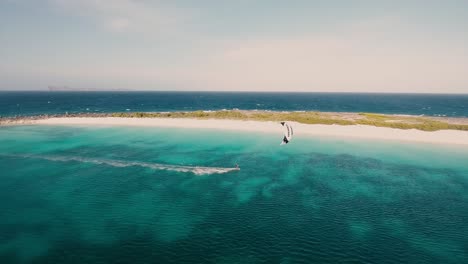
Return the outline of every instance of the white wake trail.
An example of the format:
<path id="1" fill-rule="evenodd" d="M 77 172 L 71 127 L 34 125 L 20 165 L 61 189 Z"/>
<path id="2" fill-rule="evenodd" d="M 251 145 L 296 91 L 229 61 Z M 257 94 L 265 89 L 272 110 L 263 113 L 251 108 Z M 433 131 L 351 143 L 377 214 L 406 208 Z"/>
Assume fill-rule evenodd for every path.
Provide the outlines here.
<path id="1" fill-rule="evenodd" d="M 64 162 L 71 162 L 71 161 L 88 163 L 99 164 L 103 164 L 115 167 L 127 167 L 136 166 L 148 168 L 156 170 L 162 170 L 192 173 L 196 175 L 221 174 L 225 173 L 238 170 L 237 168 L 210 167 L 196 166 L 189 166 L 175 165 L 155 163 L 132 161 L 130 161 L 107 159 L 87 158 L 83 157 L 73 156 L 53 156 L 31 155 L 2 155 L 5 156 L 41 159 L 53 161 Z"/>

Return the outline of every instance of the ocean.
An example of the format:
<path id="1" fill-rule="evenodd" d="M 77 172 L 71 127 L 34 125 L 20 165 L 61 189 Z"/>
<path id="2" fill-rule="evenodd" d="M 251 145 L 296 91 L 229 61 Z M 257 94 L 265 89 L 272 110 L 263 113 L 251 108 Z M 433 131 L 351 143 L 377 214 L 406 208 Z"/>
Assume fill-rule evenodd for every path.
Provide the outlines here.
<path id="1" fill-rule="evenodd" d="M 292 111 L 362 112 L 367 112 L 389 114 L 399 114 L 454 117 L 468 117 L 468 94 L 460 95 L 416 94 L 382 94 L 360 93 L 271 93 L 221 92 L 0 92 L 0 116 L 16 116 L 50 114 L 82 113 L 137 112 L 213 110 L 230 109 L 253 110 Z"/>
<path id="2" fill-rule="evenodd" d="M 468 149 L 452 146 L 297 136 L 287 146 L 279 146 L 282 137 L 273 133 L 234 132 L 213 130 L 124 127 L 8 126 L 0 129 L 0 263 L 298 263 L 468 263 Z M 86 94 L 83 100 L 66 108 L 49 108 L 54 112 L 94 106 L 111 111 L 152 101 L 142 97 L 123 106 L 116 103 L 112 107 L 107 98 L 100 105 L 93 94 Z M 25 113 L 42 103 L 60 104 L 65 107 L 65 98 L 75 98 L 73 94 L 41 93 L 43 99 L 22 100 Z M 224 103 L 218 106 L 245 108 L 238 102 L 229 106 Z M 187 104 L 193 107 L 215 108 L 214 102 L 211 106 Z M 432 105 L 433 109 L 448 109 L 455 106 L 438 106 Z M 345 111 L 357 111 L 357 103 Z M 237 162 L 241 170 L 231 170 Z M 252 99 L 251 106 L 259 101 Z"/>
<path id="3" fill-rule="evenodd" d="M 234 132 L 215 130 L 121 127 L 47 126 L 0 126 L 0 221 L 0 263 L 305 263 L 468 263 L 468 150 L 464 147 L 318 137 L 295 137 L 289 145 L 280 147 L 281 136 L 274 133 Z M 366 112 L 435 116 L 468 117 L 468 95 L 364 94 L 298 93 L 139 92 L 0 92 L 0 116 L 15 116 L 44 114 L 212 110 L 231 109 L 285 111 L 305 111 Z M 240 164 L 241 170 L 235 170 L 235 164 Z"/>

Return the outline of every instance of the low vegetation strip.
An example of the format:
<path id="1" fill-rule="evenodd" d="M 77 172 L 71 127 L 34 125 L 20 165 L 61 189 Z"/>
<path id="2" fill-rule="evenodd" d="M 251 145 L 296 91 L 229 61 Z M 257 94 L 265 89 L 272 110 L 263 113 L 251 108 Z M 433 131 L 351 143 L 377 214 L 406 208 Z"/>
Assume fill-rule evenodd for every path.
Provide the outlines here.
<path id="1" fill-rule="evenodd" d="M 205 111 L 183 112 L 144 113 L 112 113 L 113 117 L 151 118 L 186 118 L 209 119 L 224 119 L 241 120 L 264 121 L 280 121 L 284 120 L 293 121 L 305 124 L 350 125 L 366 125 L 380 127 L 386 127 L 402 129 L 416 129 L 426 131 L 434 131 L 447 129 L 468 131 L 468 124 L 464 118 L 462 123 L 450 122 L 443 121 L 428 117 L 388 115 L 366 113 L 337 113 L 315 112 L 281 112 L 259 111 L 249 111 L 231 110 L 229 111 Z"/>
<path id="2" fill-rule="evenodd" d="M 413 116 L 391 115 L 368 113 L 347 113 L 325 112 L 284 112 L 262 111 L 224 110 L 222 111 L 204 111 L 182 112 L 129 112 L 107 113 L 89 113 L 67 114 L 42 115 L 38 116 L 6 118 L 0 118 L 0 125 L 33 124 L 35 120 L 62 117 L 111 117 L 134 118 L 182 118 L 205 119 L 221 119 L 240 120 L 263 121 L 293 121 L 305 124 L 348 125 L 364 125 L 402 129 L 416 129 L 425 131 L 450 130 L 457 130 L 468 131 L 468 118 L 442 118 Z"/>

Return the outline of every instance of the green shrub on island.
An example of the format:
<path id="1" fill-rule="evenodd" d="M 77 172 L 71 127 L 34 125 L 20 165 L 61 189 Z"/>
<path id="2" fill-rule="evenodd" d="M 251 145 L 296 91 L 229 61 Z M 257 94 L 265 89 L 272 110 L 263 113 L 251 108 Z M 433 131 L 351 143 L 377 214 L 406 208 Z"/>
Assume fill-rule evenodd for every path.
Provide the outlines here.
<path id="1" fill-rule="evenodd" d="M 348 125 L 364 125 L 402 129 L 416 129 L 426 131 L 434 131 L 447 129 L 468 131 L 468 125 L 460 124 L 453 124 L 433 119 L 429 117 L 396 116 L 370 113 L 347 114 L 312 112 L 281 112 L 259 111 L 221 110 L 223 111 L 204 111 L 182 112 L 165 112 L 145 113 L 141 112 L 125 113 L 114 113 L 110 115 L 116 117 L 139 118 L 186 118 L 209 119 L 224 119 L 241 120 L 264 121 L 278 121 L 287 120 L 305 124 Z"/>

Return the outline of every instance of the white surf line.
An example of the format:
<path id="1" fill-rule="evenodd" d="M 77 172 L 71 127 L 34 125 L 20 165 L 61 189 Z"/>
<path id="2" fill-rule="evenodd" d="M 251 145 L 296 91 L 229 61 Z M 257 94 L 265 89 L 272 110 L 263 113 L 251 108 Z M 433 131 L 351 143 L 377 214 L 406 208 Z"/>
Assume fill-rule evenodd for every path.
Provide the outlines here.
<path id="1" fill-rule="evenodd" d="M 51 156 L 29 155 L 1 155 L 4 156 L 41 159 L 53 161 L 66 162 L 74 161 L 79 162 L 98 164 L 103 164 L 115 167 L 127 167 L 136 166 L 148 168 L 158 170 L 164 170 L 182 172 L 189 172 L 198 175 L 221 174 L 226 173 L 232 171 L 239 170 L 236 168 L 210 167 L 196 166 L 191 166 L 175 165 L 155 163 L 142 162 L 132 161 L 116 160 L 106 159 L 98 159 L 81 157 L 73 156 Z"/>

